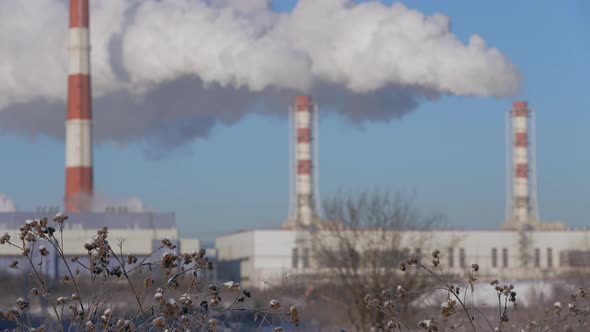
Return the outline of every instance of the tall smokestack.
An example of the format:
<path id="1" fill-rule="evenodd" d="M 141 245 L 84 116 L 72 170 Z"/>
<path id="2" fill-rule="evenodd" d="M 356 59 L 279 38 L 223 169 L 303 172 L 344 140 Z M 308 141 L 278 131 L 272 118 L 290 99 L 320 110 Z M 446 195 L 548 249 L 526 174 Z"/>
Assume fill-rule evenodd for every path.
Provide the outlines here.
<path id="1" fill-rule="evenodd" d="M 88 0 L 70 0 L 70 14 L 69 33 L 70 39 L 69 56 L 68 101 L 65 142 L 66 146 L 66 173 L 65 196 L 65 211 L 70 212 L 80 212 L 89 211 L 93 189 L 92 148 L 92 129 L 90 59 L 89 30 L 89 11 Z"/>
<path id="2" fill-rule="evenodd" d="M 529 158 L 528 147 L 529 143 L 528 134 L 528 123 L 529 113 L 527 101 L 515 101 L 513 104 L 512 114 L 513 140 L 513 195 L 514 217 L 517 224 L 521 225 L 529 222 L 530 203 L 529 190 Z"/>
<path id="3" fill-rule="evenodd" d="M 310 226 L 312 222 L 312 153 L 311 143 L 312 139 L 311 133 L 312 115 L 312 109 L 311 98 L 308 96 L 297 96 L 295 99 L 295 118 L 296 140 L 296 147 L 295 151 L 297 168 L 296 169 L 296 220 L 299 226 Z"/>
<path id="4" fill-rule="evenodd" d="M 291 190 L 290 195 L 289 216 L 284 227 L 293 228 L 307 227 L 312 225 L 314 218 L 317 218 L 318 214 L 316 210 L 319 209 L 318 156 L 318 142 L 317 138 L 318 122 L 318 112 L 317 105 L 313 104 L 310 96 L 296 96 L 295 103 L 289 110 L 290 128 L 290 180 Z"/>
<path id="5" fill-rule="evenodd" d="M 535 112 L 529 108 L 527 101 L 513 101 L 512 109 L 506 112 L 506 139 L 507 147 L 506 166 L 507 170 L 506 221 L 503 226 L 504 229 L 536 229 L 542 226 L 539 219 L 536 179 Z"/>

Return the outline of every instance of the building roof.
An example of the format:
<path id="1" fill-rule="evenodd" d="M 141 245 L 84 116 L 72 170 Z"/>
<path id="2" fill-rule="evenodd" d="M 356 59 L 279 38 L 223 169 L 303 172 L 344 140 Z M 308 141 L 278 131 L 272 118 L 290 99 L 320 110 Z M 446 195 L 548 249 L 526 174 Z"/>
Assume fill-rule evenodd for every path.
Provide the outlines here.
<path id="1" fill-rule="evenodd" d="M 69 218 L 65 223 L 66 227 L 81 229 L 98 229 L 104 226 L 115 229 L 155 229 L 176 228 L 175 214 L 171 212 L 129 212 L 125 213 L 71 213 L 67 214 Z M 38 212 L 0 212 L 0 229 L 13 229 L 17 228 L 29 219 L 34 219 L 46 217 L 51 218 L 47 214 Z"/>

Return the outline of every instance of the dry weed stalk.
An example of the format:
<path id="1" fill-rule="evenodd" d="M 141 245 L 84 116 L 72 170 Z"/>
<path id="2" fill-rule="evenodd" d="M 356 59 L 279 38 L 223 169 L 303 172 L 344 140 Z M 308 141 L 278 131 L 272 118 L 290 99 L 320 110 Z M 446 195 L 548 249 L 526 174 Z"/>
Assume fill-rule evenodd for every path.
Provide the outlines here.
<path id="1" fill-rule="evenodd" d="M 63 250 L 64 224 L 69 218 L 59 213 L 53 219 L 54 224 L 50 225 L 47 218 L 26 221 L 20 228 L 20 241 L 12 241 L 10 235 L 6 234 L 0 238 L 0 244 L 12 246 L 19 250 L 28 263 L 28 267 L 21 267 L 15 260 L 10 267 L 19 270 L 36 285 L 27 295 L 16 300 L 16 305 L 5 311 L 0 311 L 0 320 L 12 320 L 24 331 L 64 330 L 86 331 L 214 331 L 238 313 L 250 313 L 262 318 L 261 326 L 268 326 L 277 331 L 282 331 L 281 325 L 288 323 L 298 327 L 300 318 L 298 309 L 293 306 L 285 310 L 277 299 L 262 307 L 254 307 L 246 305 L 252 294 L 233 281 L 222 283 L 201 280 L 200 272 L 214 269 L 203 248 L 191 253 L 177 254 L 175 245 L 167 239 L 162 240 L 162 245 L 140 260 L 136 256 L 123 254 L 123 239 L 113 246 L 110 241 L 108 227 L 101 228 L 90 242 L 85 244 L 86 257 L 73 257 L 67 260 Z M 64 285 L 69 286 L 68 295 L 56 294 L 60 291 L 52 288 L 49 278 L 40 272 L 40 267 L 45 263 L 52 250 L 64 266 L 66 272 L 62 280 Z M 31 308 L 34 301 L 41 306 L 46 302 L 51 311 L 42 326 L 34 326 Z M 116 301 L 118 291 L 123 285 L 132 298 L 121 308 Z M 159 250 L 169 250 L 158 261 L 153 257 Z"/>
<path id="2" fill-rule="evenodd" d="M 479 269 L 479 264 L 472 264 L 470 269 L 466 271 L 467 279 L 464 289 L 452 284 L 444 272 L 440 263 L 440 250 L 435 250 L 432 254 L 432 266 L 425 265 L 420 257 L 413 254 L 399 263 L 399 271 L 406 272 L 409 268 L 422 271 L 436 282 L 437 287 L 421 290 L 406 290 L 399 284 L 397 288 L 383 290 L 378 294 L 369 294 L 365 296 L 366 310 L 377 310 L 385 315 L 386 321 L 378 323 L 371 331 L 415 331 L 415 325 L 407 323 L 403 318 L 403 313 L 409 306 L 408 295 L 419 293 L 429 295 L 441 290 L 445 292 L 445 298 L 440 307 L 440 312 L 427 315 L 425 319 L 420 320 L 417 325 L 420 330 L 432 332 L 453 331 L 485 331 L 500 332 L 505 331 L 538 332 L 561 331 L 566 327 L 565 323 L 573 323 L 578 326 L 567 326 L 567 331 L 574 331 L 575 327 L 582 331 L 587 330 L 586 319 L 590 314 L 590 303 L 586 291 L 582 288 L 571 294 L 567 307 L 563 307 L 561 302 L 555 302 L 552 309 L 538 315 L 542 315 L 542 319 L 528 322 L 525 326 L 520 326 L 523 320 L 513 319 L 518 308 L 516 299 L 517 293 L 513 285 L 501 284 L 497 279 L 490 282 L 498 301 L 497 314 L 495 318 L 476 306 L 473 299 L 474 287 Z M 471 302 L 466 295 L 471 292 Z M 517 322 L 508 326 L 509 321 Z"/>

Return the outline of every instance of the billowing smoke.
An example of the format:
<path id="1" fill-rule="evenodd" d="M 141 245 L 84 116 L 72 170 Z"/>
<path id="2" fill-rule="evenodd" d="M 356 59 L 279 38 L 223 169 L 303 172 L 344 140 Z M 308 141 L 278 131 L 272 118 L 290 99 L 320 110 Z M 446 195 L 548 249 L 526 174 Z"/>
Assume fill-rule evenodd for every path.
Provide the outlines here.
<path id="1" fill-rule="evenodd" d="M 16 210 L 16 206 L 15 202 L 10 199 L 7 195 L 0 193 L 0 212 L 15 212 Z"/>
<path id="2" fill-rule="evenodd" d="M 285 116 L 287 105 L 296 93 L 310 93 L 323 106 L 329 106 L 357 123 L 392 120 L 412 110 L 422 101 L 447 95 L 504 97 L 518 92 L 520 77 L 514 65 L 498 50 L 488 46 L 481 37 L 473 34 L 465 44 L 451 32 L 449 18 L 441 14 L 428 16 L 399 4 L 386 6 L 378 2 L 355 3 L 351 0 L 300 0 L 291 13 L 278 13 L 271 10 L 267 0 L 91 0 L 91 31 L 95 137 L 98 142 L 110 141 L 125 143 L 146 140 L 160 147 L 170 148 L 204 136 L 216 124 L 232 124 L 251 111 Z M 0 1 L 0 130 L 28 135 L 46 135 L 62 140 L 64 133 L 67 64 L 67 1 L 62 0 Z"/>

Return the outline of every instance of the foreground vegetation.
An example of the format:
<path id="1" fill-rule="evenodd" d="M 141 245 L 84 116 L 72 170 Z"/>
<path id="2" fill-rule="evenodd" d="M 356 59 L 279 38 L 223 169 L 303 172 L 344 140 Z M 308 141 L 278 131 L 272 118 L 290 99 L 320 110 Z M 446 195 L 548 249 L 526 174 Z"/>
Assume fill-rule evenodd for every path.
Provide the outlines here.
<path id="1" fill-rule="evenodd" d="M 19 240 L 14 240 L 6 233 L 0 240 L 0 244 L 17 247 L 25 259 L 26 265 L 14 260 L 9 267 L 20 271 L 33 286 L 26 293 L 14 300 L 12 307 L 0 313 L 0 321 L 7 320 L 16 323 L 17 330 L 30 331 L 212 331 L 229 326 L 239 327 L 238 323 L 245 317 L 253 318 L 259 328 L 268 327 L 275 331 L 282 331 L 284 326 L 299 326 L 299 310 L 293 306 L 286 306 L 276 299 L 271 299 L 265 303 L 253 301 L 251 293 L 232 281 L 222 283 L 207 281 L 202 278 L 205 272 L 214 269 L 203 248 L 190 253 L 176 254 L 176 245 L 164 238 L 161 246 L 145 257 L 139 258 L 132 255 L 124 255 L 124 241 L 110 242 L 109 233 L 106 227 L 97 231 L 91 242 L 85 244 L 86 257 L 66 257 L 63 250 L 63 233 L 68 217 L 58 213 L 51 223 L 48 219 L 30 220 L 20 226 Z M 48 277 L 40 272 L 43 264 L 47 264 L 49 254 L 55 254 L 66 272 L 61 278 L 62 287 L 57 287 Z M 163 251 L 161 259 L 155 259 L 155 254 Z"/>
<path id="2" fill-rule="evenodd" d="M 0 324 L 9 322 L 15 330 L 24 331 L 246 331 L 250 330 L 281 331 L 293 330 L 342 331 L 517 331 L 536 332 L 589 330 L 590 300 L 584 288 L 571 289 L 566 295 L 528 307 L 519 307 L 519 290 L 513 285 L 495 280 L 489 282 L 489 291 L 476 296 L 492 296 L 497 306 L 478 306 L 475 300 L 479 266 L 474 262 L 461 278 L 445 274 L 439 250 L 426 255 L 408 254 L 398 261 L 400 251 L 394 238 L 387 242 L 383 253 L 384 243 L 363 242 L 370 253 L 358 256 L 349 253 L 363 238 L 340 237 L 341 241 L 330 246 L 318 240 L 314 259 L 320 262 L 330 260 L 333 273 L 321 279 L 314 275 L 289 277 L 299 281 L 290 283 L 277 295 L 268 290 L 250 292 L 234 281 L 221 282 L 208 280 L 207 272 L 215 269 L 202 248 L 189 253 L 177 253 L 175 244 L 166 239 L 149 255 L 143 258 L 124 254 L 124 240 L 111 241 L 107 227 L 100 229 L 84 247 L 87 254 L 83 257 L 67 257 L 63 250 L 63 231 L 69 217 L 59 214 L 52 219 L 30 220 L 21 225 L 18 240 L 5 233 L 0 239 L 0 244 L 17 248 L 24 258 L 9 265 L 25 277 L 12 284 L 3 279 L 4 299 L 10 297 L 10 307 L 0 310 Z M 350 221 L 347 230 L 368 225 L 358 217 L 371 215 L 384 228 L 417 223 L 416 215 L 407 204 L 390 204 L 387 197 L 365 198 L 358 201 L 348 201 L 347 205 L 334 205 L 331 210 L 340 221 Z M 40 272 L 53 253 L 65 273 L 55 281 Z M 355 210 L 351 215 L 342 212 Z M 398 213 L 401 207 L 406 213 Z"/>

